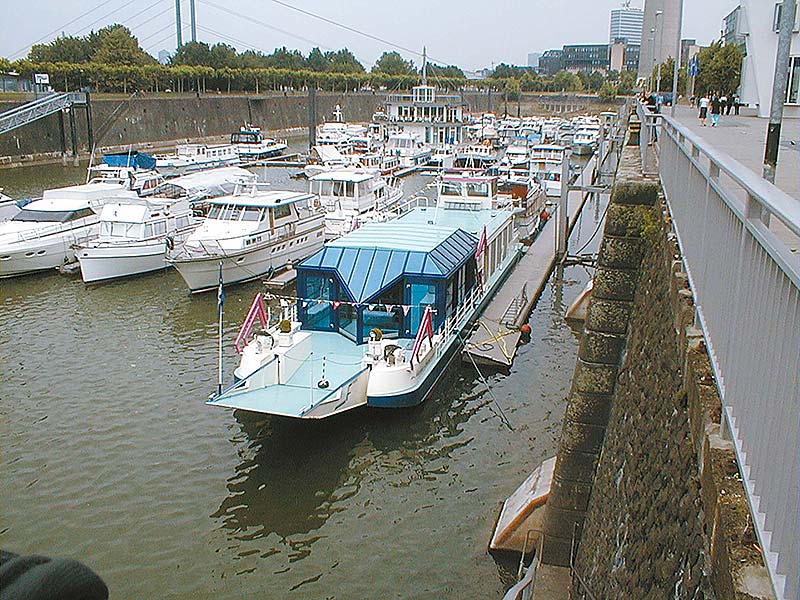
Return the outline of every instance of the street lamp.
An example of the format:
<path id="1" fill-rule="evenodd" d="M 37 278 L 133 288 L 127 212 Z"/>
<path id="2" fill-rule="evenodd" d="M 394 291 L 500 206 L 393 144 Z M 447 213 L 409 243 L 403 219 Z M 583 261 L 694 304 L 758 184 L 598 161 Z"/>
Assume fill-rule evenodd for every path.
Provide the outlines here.
<path id="1" fill-rule="evenodd" d="M 649 87 L 652 92 L 653 86 L 653 70 L 656 64 L 655 43 L 655 35 L 656 29 L 651 27 L 650 32 L 651 36 L 647 39 L 651 43 L 652 55 L 652 60 L 651 73 L 649 79 Z"/>
<path id="2" fill-rule="evenodd" d="M 663 46 L 663 28 L 664 30 L 663 21 L 660 28 L 658 26 L 658 17 L 663 16 L 663 11 L 658 10 L 655 14 L 655 20 L 656 26 L 659 30 L 659 54 L 661 54 L 661 49 Z M 660 94 L 661 70 L 661 60 L 659 60 L 657 70 L 657 76 L 656 95 L 659 96 Z M 655 47 L 654 49 L 654 59 L 655 57 Z"/>

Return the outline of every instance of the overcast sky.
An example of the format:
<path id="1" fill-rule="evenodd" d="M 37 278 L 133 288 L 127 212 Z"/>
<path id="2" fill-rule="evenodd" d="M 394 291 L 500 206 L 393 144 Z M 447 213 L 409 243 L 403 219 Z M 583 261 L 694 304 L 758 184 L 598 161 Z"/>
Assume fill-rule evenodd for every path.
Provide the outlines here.
<path id="1" fill-rule="evenodd" d="M 607 43 L 610 9 L 621 6 L 621 0 L 514 0 L 510 1 L 446 0 L 403 0 L 392 2 L 369 0 L 196 0 L 198 40 L 210 43 L 225 42 L 242 51 L 253 48 L 270 54 L 275 47 L 297 48 L 306 54 L 315 45 L 325 50 L 348 47 L 368 70 L 383 51 L 397 50 L 420 65 L 419 58 L 401 48 L 420 51 L 425 44 L 431 60 L 474 70 L 503 62 L 525 65 L 528 53 L 576 43 Z M 49 41 L 61 33 L 79 36 L 113 23 L 126 24 L 139 39 L 140 45 L 155 56 L 160 49 L 175 50 L 174 0 L 24 0 L 5 0 L 3 9 L 5 25 L 0 40 L 0 57 L 22 58 L 33 43 Z M 683 38 L 695 38 L 703 45 L 719 37 L 722 18 L 738 4 L 738 0 L 685 0 Z M 383 40 L 378 41 L 290 9 L 284 3 L 324 17 Z M 181 0 L 185 42 L 189 37 L 189 0 Z M 642 7 L 644 0 L 633 0 L 632 5 Z"/>

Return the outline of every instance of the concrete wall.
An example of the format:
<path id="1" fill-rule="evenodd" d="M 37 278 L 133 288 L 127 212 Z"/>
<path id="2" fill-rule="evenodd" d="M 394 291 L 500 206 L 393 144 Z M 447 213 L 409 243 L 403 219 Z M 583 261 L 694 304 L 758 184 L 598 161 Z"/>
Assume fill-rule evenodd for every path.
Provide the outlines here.
<path id="1" fill-rule="evenodd" d="M 618 600 L 710 598 L 744 600 L 773 597 L 768 576 L 753 530 L 752 520 L 731 442 L 720 437 L 720 401 L 701 331 L 694 327 L 694 301 L 665 204 L 652 200 L 660 185 L 641 176 L 637 146 L 625 148 L 601 246 L 595 285 L 563 427 L 553 487 L 545 516 L 544 562 L 574 567 L 571 577 L 572 598 L 614 598 Z M 624 338 L 624 350 L 616 346 L 620 333 Z"/>
<path id="2" fill-rule="evenodd" d="M 276 95 L 253 97 L 204 95 L 199 98 L 195 97 L 154 98 L 138 97 L 131 100 L 94 99 L 91 104 L 96 145 L 100 147 L 132 144 L 140 147 L 159 142 L 170 142 L 227 135 L 247 122 L 271 131 L 308 126 L 308 99 L 306 95 Z M 59 116 L 55 114 L 8 133 L 0 138 L 0 163 L 17 162 L 19 158 L 50 153 L 61 154 Z M 335 105 L 341 104 L 345 119 L 356 121 L 369 121 L 375 111 L 382 105 L 383 96 L 369 93 L 344 94 L 318 93 L 317 98 L 317 120 L 330 119 Z M 87 150 L 87 133 L 84 110 L 77 108 L 76 129 L 80 150 Z M 64 118 L 68 152 L 71 146 L 68 118 Z M 0 103 L 0 112 L 13 107 L 16 103 Z"/>
<path id="3" fill-rule="evenodd" d="M 305 128 L 308 124 L 308 95 L 227 96 L 206 94 L 200 97 L 184 96 L 151 98 L 137 97 L 130 100 L 101 98 L 92 100 L 92 112 L 95 143 L 98 147 L 116 147 L 129 145 L 144 148 L 219 136 L 227 136 L 247 121 L 267 131 L 278 131 L 294 128 Z M 0 137 L 0 166 L 57 158 L 62 154 L 59 115 L 55 114 Z M 331 119 L 335 104 L 341 105 L 345 120 L 368 122 L 376 110 L 382 107 L 385 98 L 383 94 L 367 93 L 336 94 L 319 92 L 317 96 L 317 117 L 319 121 Z M 524 94 L 521 103 L 521 115 L 573 114 L 605 110 L 607 105 L 598 104 L 596 97 L 589 96 L 549 94 Z M 500 115 L 506 107 L 501 94 L 463 93 L 464 100 L 473 112 L 480 113 L 490 108 Z M 88 146 L 85 111 L 79 107 L 76 111 L 76 134 L 79 151 L 86 151 Z M 64 117 L 65 145 L 68 153 L 71 149 L 69 119 Z M 0 102 L 0 113 L 15 106 L 19 102 Z M 517 103 L 508 101 L 509 114 L 516 114 Z"/>

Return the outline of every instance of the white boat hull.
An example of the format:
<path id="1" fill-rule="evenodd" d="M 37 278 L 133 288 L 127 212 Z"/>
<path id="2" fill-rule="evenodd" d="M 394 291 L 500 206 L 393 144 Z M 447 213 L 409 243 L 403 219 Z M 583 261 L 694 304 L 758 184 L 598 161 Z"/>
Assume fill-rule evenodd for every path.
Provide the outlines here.
<path id="1" fill-rule="evenodd" d="M 89 283 L 115 279 L 155 271 L 167 268 L 169 264 L 166 259 L 167 247 L 166 240 L 162 239 L 142 244 L 99 244 L 87 247 L 81 247 L 76 254 L 80 264 L 83 281 Z"/>
<path id="2" fill-rule="evenodd" d="M 306 242 L 289 244 L 291 240 L 283 239 L 251 247 L 240 251 L 217 255 L 207 255 L 202 257 L 173 259 L 169 261 L 176 268 L 187 284 L 192 293 L 207 291 L 217 288 L 219 283 L 219 265 L 222 261 L 223 284 L 228 285 L 257 279 L 304 259 L 320 249 L 324 241 L 324 219 L 317 219 L 318 224 L 307 232 L 308 238 Z"/>
<path id="3" fill-rule="evenodd" d="M 75 246 L 86 242 L 98 236 L 99 227 L 96 222 L 87 226 L 71 229 L 41 237 L 33 237 L 27 240 L 5 244 L 0 241 L 0 277 L 8 277 L 26 274 L 56 268 L 68 262 L 75 260 L 76 255 Z"/>

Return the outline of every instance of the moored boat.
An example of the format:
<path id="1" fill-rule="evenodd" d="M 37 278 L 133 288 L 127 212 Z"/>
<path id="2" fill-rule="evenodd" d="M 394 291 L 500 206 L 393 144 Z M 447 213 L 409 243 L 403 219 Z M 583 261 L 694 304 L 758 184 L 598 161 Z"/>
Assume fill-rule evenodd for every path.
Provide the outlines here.
<path id="1" fill-rule="evenodd" d="M 218 167 L 235 165 L 241 162 L 237 146 L 226 144 L 215 145 L 199 144 L 182 144 L 177 146 L 175 154 L 156 155 L 156 170 L 166 175 L 176 175 L 190 172 Z"/>
<path id="2" fill-rule="evenodd" d="M 252 280 L 273 273 L 310 255 L 322 246 L 324 235 L 324 213 L 313 206 L 319 200 L 311 194 L 269 190 L 260 183 L 238 183 L 233 194 L 209 200 L 210 210 L 204 222 L 187 239 L 168 254 L 168 262 L 174 265 L 186 282 L 191 292 L 200 292 L 215 289 L 219 282 L 219 264 L 222 263 L 222 278 L 225 285 Z"/>
<path id="3" fill-rule="evenodd" d="M 247 124 L 237 131 L 231 134 L 230 140 L 230 144 L 236 148 L 240 161 L 244 162 L 264 159 L 281 155 L 288 147 L 288 145 L 285 140 L 278 140 L 267 138 L 263 136 L 260 128 Z"/>
<path id="4" fill-rule="evenodd" d="M 169 266 L 166 260 L 167 251 L 184 240 L 201 223 L 193 214 L 188 198 L 174 199 L 152 197 L 123 203 L 109 203 L 104 205 L 100 214 L 99 236 L 78 246 L 76 253 L 80 266 L 83 282 L 90 283 L 109 280 L 160 270 Z"/>
<path id="5" fill-rule="evenodd" d="M 402 198 L 403 192 L 401 183 L 393 179 L 388 181 L 380 175 L 380 171 L 352 168 L 321 173 L 309 179 L 309 192 L 318 196 L 322 208 L 325 212 L 325 238 L 332 239 L 341 236 L 369 220 L 382 219 L 385 212 L 392 209 Z"/>
<path id="6" fill-rule="evenodd" d="M 497 180 L 489 177 L 452 177 L 441 184 L 437 208 L 419 207 L 392 221 L 368 224 L 330 243 L 297 266 L 297 298 L 276 327 L 268 323 L 261 296 L 257 296 L 235 344 L 242 357 L 233 386 L 209 400 L 210 405 L 303 419 L 321 419 L 362 406 L 397 408 L 420 404 L 430 393 L 462 342 L 461 333 L 472 323 L 520 255 L 513 225 L 513 208 L 493 206 Z M 260 319 L 263 328 L 251 339 L 252 327 Z"/>

